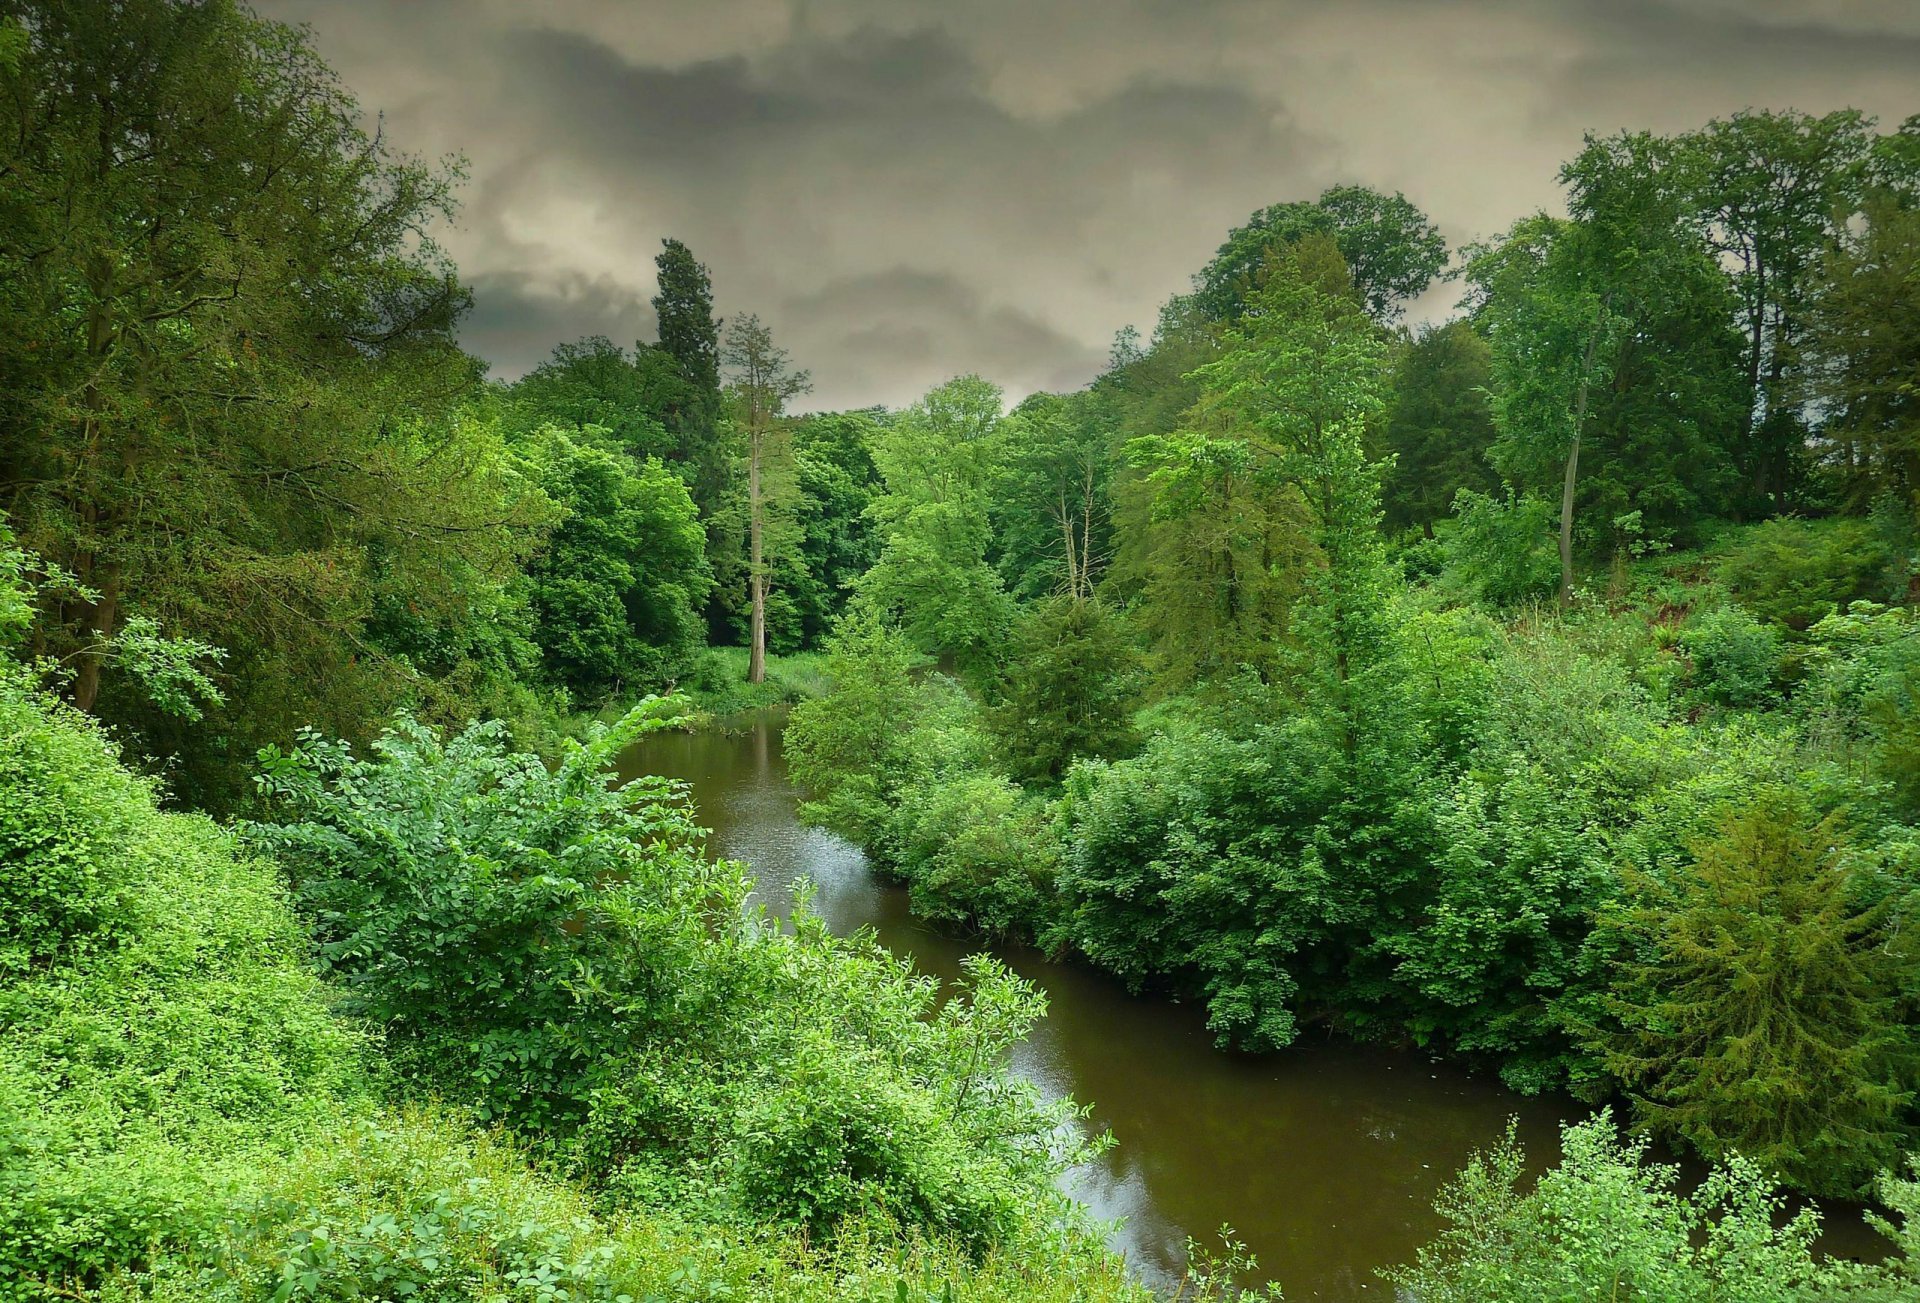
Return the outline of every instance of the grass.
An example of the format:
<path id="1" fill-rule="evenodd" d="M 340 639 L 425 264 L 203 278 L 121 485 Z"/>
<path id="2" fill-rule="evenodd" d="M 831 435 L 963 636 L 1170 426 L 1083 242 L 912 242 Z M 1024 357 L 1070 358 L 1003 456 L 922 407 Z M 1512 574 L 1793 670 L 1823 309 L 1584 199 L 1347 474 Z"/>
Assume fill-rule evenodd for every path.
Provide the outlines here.
<path id="1" fill-rule="evenodd" d="M 767 656 L 765 681 L 759 684 L 747 683 L 749 655 L 745 647 L 711 647 L 701 654 L 694 669 L 678 687 L 700 715 L 717 716 L 781 704 L 792 704 L 825 694 L 829 686 L 825 670 L 827 657 L 822 651 Z"/>

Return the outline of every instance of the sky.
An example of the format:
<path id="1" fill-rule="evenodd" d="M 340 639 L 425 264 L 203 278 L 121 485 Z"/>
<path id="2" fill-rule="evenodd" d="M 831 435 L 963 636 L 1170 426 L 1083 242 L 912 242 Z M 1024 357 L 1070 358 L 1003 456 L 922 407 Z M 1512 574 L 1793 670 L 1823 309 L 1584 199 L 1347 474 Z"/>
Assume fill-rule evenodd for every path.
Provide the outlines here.
<path id="1" fill-rule="evenodd" d="M 804 408 L 903 405 L 952 375 L 975 371 L 1018 396 L 1085 385 L 1103 366 L 1115 331 L 1130 324 L 1149 334 L 1159 308 L 1254 209 L 1350 181 L 1404 194 L 1430 214 L 1455 248 L 1560 199 L 1555 173 L 1588 131 L 1683 130 L 1746 107 L 1867 110 L 1889 129 L 1920 109 L 1920 0 L 255 0 L 265 16 L 311 25 L 318 48 L 402 149 L 428 158 L 462 155 L 469 175 L 457 224 L 440 235 L 476 296 L 463 341 L 505 379 L 524 373 L 561 341 L 602 333 L 623 344 L 654 338 L 654 257 L 664 236 L 681 238 L 711 270 L 719 314 L 757 313 L 815 382 Z M 1442 284 L 1413 307 L 1415 320 L 1446 316 L 1457 291 Z"/>

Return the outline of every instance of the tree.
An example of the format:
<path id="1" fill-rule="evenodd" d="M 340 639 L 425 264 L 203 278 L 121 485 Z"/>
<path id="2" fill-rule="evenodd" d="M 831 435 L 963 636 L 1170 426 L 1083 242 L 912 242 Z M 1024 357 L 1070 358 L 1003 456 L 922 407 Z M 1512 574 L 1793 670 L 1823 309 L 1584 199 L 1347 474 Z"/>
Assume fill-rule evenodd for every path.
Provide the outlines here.
<path id="1" fill-rule="evenodd" d="M 1091 596 L 1109 558 L 1111 525 L 1107 496 L 1113 458 L 1111 426 L 1105 416 L 1107 393 L 1069 396 L 1036 395 L 1022 402 L 1008 417 L 1001 432 L 1008 454 L 995 488 L 994 500 L 1001 573 L 1012 591 L 1026 598 L 1062 593 L 1080 600 Z"/>
<path id="2" fill-rule="evenodd" d="M 1873 140 L 1870 118 L 1849 108 L 1817 117 L 1791 111 L 1745 111 L 1714 121 L 1681 141 L 1693 179 L 1693 204 L 1706 219 L 1715 250 L 1733 263 L 1744 337 L 1746 403 L 1736 455 L 1751 511 L 1779 511 L 1797 488 L 1805 427 L 1795 393 L 1800 345 L 1822 255 L 1834 243 L 1846 215 L 1854 211 Z"/>
<path id="3" fill-rule="evenodd" d="M 1370 315 L 1384 324 L 1399 318 L 1403 303 L 1424 291 L 1448 260 L 1444 241 L 1425 214 L 1398 192 L 1389 197 L 1364 187 L 1351 185 L 1329 188 L 1313 203 L 1298 201 L 1275 204 L 1254 213 L 1245 225 L 1233 229 L 1210 263 L 1195 278 L 1194 300 L 1213 321 L 1233 320 L 1243 309 L 1248 295 L 1257 288 L 1270 251 L 1314 234 L 1332 237 L 1347 265 L 1353 284 Z"/>
<path id="4" fill-rule="evenodd" d="M 419 594 L 457 599 L 457 574 L 494 574 L 535 541 L 542 505 L 509 477 L 494 427 L 456 414 L 480 368 L 458 349 L 453 330 L 469 299 L 429 233 L 452 208 L 457 166 L 428 167 L 394 152 L 295 29 L 259 20 L 229 1 L 133 0 L 109 6 L 12 2 L 0 14 L 25 42 L 0 75 L 0 309 L 10 324 L 0 341 L 0 495 L 23 543 L 75 575 L 95 597 L 67 596 L 41 606 L 35 648 L 74 665 L 73 702 L 128 718 L 103 651 L 130 615 L 148 614 L 187 635 L 227 646 L 228 732 L 269 736 L 295 717 L 324 718 L 349 731 L 411 689 L 413 669 L 366 640 L 368 547 L 383 542 Z M 230 738 L 225 755 L 251 749 Z"/>
<path id="5" fill-rule="evenodd" d="M 1897 1159 L 1906 1131 L 1903 1113 L 1913 1096 L 1914 1049 L 1899 1006 L 1912 975 L 1911 947 L 1897 943 L 1891 899 L 1874 903 L 1850 865 L 1837 818 L 1816 819 L 1798 794 L 1776 788 L 1724 814 L 1714 835 L 1695 844 L 1692 863 L 1659 877 L 1634 871 L 1627 880 L 1634 899 L 1609 922 L 1630 955 L 1630 979 L 1610 1003 L 1619 1030 L 1597 1040 L 1611 1070 L 1635 1091 L 1639 1118 L 1658 1135 L 1684 1139 L 1712 1160 L 1736 1151 L 1813 1193 L 1851 1195 Z"/>
<path id="6" fill-rule="evenodd" d="M 1801 363 L 1801 396 L 1827 415 L 1822 437 L 1835 456 L 1848 498 L 1858 508 L 1882 493 L 1896 496 L 1912 518 L 1920 518 L 1920 321 L 1913 309 L 1914 286 L 1920 282 L 1920 211 L 1883 192 L 1868 201 L 1861 220 L 1814 268 L 1812 301 L 1802 320 L 1798 357 Z"/>
<path id="7" fill-rule="evenodd" d="M 1347 693 L 1355 670 L 1378 651 L 1383 630 L 1382 555 L 1378 530 L 1380 467 L 1366 453 L 1366 426 L 1385 406 L 1386 343 L 1348 286 L 1343 259 L 1331 239 L 1310 237 L 1273 255 L 1263 286 L 1249 301 L 1249 310 L 1226 334 L 1224 355 L 1198 370 L 1207 387 L 1204 402 L 1230 414 L 1236 424 L 1259 432 L 1265 445 L 1276 451 L 1275 471 L 1299 490 L 1311 510 L 1310 536 L 1320 557 L 1305 581 L 1331 657 L 1338 710 L 1348 711 Z"/>
<path id="8" fill-rule="evenodd" d="M 798 516 L 800 539 L 785 583 L 792 606 L 788 641 L 793 647 L 819 645 L 844 609 L 855 583 L 878 560 L 879 544 L 869 507 L 882 486 L 869 449 L 880 428 L 870 412 L 811 414 L 795 423 L 793 437 L 799 497 Z"/>
<path id="9" fill-rule="evenodd" d="M 782 418 L 787 401 L 812 387 L 808 372 L 791 370 L 788 354 L 774 345 L 770 331 L 751 313 L 730 326 L 723 359 L 732 375 L 732 392 L 746 440 L 748 533 L 749 537 L 748 581 L 751 610 L 749 683 L 761 683 L 765 678 L 767 596 L 772 564 L 768 543 L 788 544 L 796 487 L 793 483 L 790 438 Z"/>
<path id="10" fill-rule="evenodd" d="M 1475 290 L 1477 320 L 1493 350 L 1494 465 L 1517 489 L 1542 493 L 1557 478 L 1561 505 L 1562 605 L 1571 598 L 1578 507 L 1611 521 L 1639 510 L 1644 527 L 1663 537 L 1685 531 L 1725 501 L 1727 453 L 1738 423 L 1736 349 L 1727 279 L 1684 206 L 1683 168 L 1669 144 L 1644 134 L 1593 140 L 1562 172 L 1573 217 L 1563 221 L 1540 215 L 1520 221 L 1499 245 L 1476 252 L 1466 272 Z"/>
<path id="11" fill-rule="evenodd" d="M 707 268 L 696 260 L 687 246 L 677 239 L 666 238 L 661 253 L 656 255 L 657 293 L 651 300 L 658 323 L 658 349 L 672 360 L 690 390 L 681 408 L 672 414 L 675 423 L 683 431 L 703 420 L 709 424 L 716 418 L 720 388 L 720 324 L 712 314 L 712 284 Z"/>
<path id="12" fill-rule="evenodd" d="M 683 672 L 702 640 L 700 614 L 713 579 L 704 555 L 704 532 L 684 483 L 657 458 L 637 463 L 605 443 L 606 433 L 593 427 L 573 436 L 548 426 L 533 453 L 536 473 L 547 493 L 566 512 L 541 553 L 529 565 L 530 601 L 536 616 L 534 634 L 553 677 L 578 696 L 596 700 L 627 687 L 662 687 Z"/>
<path id="13" fill-rule="evenodd" d="M 1396 526 L 1420 526 L 1431 536 L 1433 523 L 1446 517 L 1461 489 L 1488 494 L 1499 486 L 1486 456 L 1495 436 L 1487 392 L 1492 384 L 1492 352 L 1485 338 L 1464 320 L 1424 328 L 1400 355 L 1395 373 L 1394 396 L 1385 427 L 1384 444 L 1395 460 L 1385 479 L 1384 497 L 1387 519 Z"/>
<path id="14" fill-rule="evenodd" d="M 605 338 L 597 335 L 556 346 L 550 358 L 507 388 L 503 417 L 510 434 L 528 434 L 550 424 L 569 429 L 601 428 L 636 459 L 677 456 L 676 440 L 666 424 L 685 394 L 685 385 L 671 359 L 662 352 L 642 347 L 631 353 Z"/>
<path id="15" fill-rule="evenodd" d="M 1011 627 L 1003 668 L 994 685 L 984 722 L 995 736 L 1012 778 L 1056 782 L 1074 761 L 1082 756 L 1113 758 L 1129 750 L 1134 742 L 1131 718 L 1139 685 L 1139 657 L 1122 620 L 1091 596 L 1065 595 L 1048 598 L 1024 608 Z"/>
<path id="16" fill-rule="evenodd" d="M 1620 329 L 1609 290 L 1595 286 L 1581 265 L 1584 229 L 1540 215 L 1517 224 L 1500 246 L 1476 256 L 1468 271 L 1486 295 L 1481 315 L 1492 345 L 1496 440 L 1491 457 L 1503 474 L 1520 483 L 1537 483 L 1545 466 L 1556 463 L 1561 467 L 1559 603 L 1568 606 L 1573 586 L 1573 540 L 1575 495 L 1581 447 L 1594 388 L 1605 383 L 1612 360 L 1611 337 Z"/>
<path id="17" fill-rule="evenodd" d="M 871 506 L 883 539 L 881 556 L 859 585 L 861 594 L 897 619 L 911 641 L 924 653 L 953 653 L 973 661 L 982 660 L 1003 634 L 1012 610 L 1001 580 L 986 558 L 993 541 L 992 492 L 1005 460 L 1000 389 L 971 374 L 940 385 L 882 429 L 872 450 L 887 489 Z"/>

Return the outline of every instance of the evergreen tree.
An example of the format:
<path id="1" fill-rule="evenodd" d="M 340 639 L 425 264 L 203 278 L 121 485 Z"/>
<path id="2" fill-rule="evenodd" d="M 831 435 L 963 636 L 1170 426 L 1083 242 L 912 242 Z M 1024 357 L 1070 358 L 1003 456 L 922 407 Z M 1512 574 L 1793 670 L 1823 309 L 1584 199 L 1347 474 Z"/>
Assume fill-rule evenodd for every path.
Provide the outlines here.
<path id="1" fill-rule="evenodd" d="M 1901 1019 L 1901 996 L 1913 975 L 1910 949 L 1895 934 L 1892 902 L 1866 903 L 1867 886 L 1850 870 L 1837 818 L 1815 819 L 1803 797 L 1775 788 L 1724 815 L 1715 834 L 1694 846 L 1693 862 L 1659 878 L 1639 871 L 1627 875 L 1633 898 L 1608 924 L 1633 956 L 1624 988 L 1609 1001 L 1619 1029 L 1595 1043 L 1612 1071 L 1635 1093 L 1640 1120 L 1658 1135 L 1684 1140 L 1711 1159 L 1737 1152 L 1816 1194 L 1852 1195 L 1895 1162 L 1909 1134 L 1905 1112 L 1912 1098 L 1914 1047 Z"/>

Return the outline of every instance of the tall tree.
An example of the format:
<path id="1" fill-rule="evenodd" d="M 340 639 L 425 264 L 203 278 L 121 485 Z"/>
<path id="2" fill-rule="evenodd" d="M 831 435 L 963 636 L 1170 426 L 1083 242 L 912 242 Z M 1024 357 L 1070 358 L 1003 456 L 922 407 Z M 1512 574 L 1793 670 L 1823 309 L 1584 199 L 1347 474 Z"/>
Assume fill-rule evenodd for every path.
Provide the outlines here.
<path id="1" fill-rule="evenodd" d="M 708 269 L 695 259 L 689 248 L 678 239 L 666 238 L 661 253 L 656 255 L 657 293 L 651 300 L 658 322 L 658 347 L 672 358 L 698 398 L 718 395 L 720 384 L 720 324 L 712 313 L 712 286 Z"/>
<path id="2" fill-rule="evenodd" d="M 1261 290 L 1249 302 L 1249 312 L 1227 333 L 1225 354 L 1200 370 L 1211 402 L 1232 413 L 1239 424 L 1257 430 L 1278 453 L 1277 472 L 1296 487 L 1311 509 L 1310 533 L 1320 559 L 1307 576 L 1307 590 L 1330 657 L 1334 706 L 1347 720 L 1348 752 L 1353 754 L 1351 679 L 1379 651 L 1384 633 L 1379 511 L 1380 467 L 1366 453 L 1366 426 L 1385 406 L 1386 339 L 1362 309 L 1336 244 L 1322 235 L 1274 252 Z"/>
<path id="3" fill-rule="evenodd" d="M 1029 598 L 1061 594 L 1079 601 L 1091 597 L 1111 550 L 1107 484 L 1112 470 L 1113 437 L 1106 411 L 1108 392 L 1069 395 L 1034 395 L 1017 406 L 1002 426 L 1007 455 L 994 495 L 1000 570 L 1013 593 Z"/>
<path id="4" fill-rule="evenodd" d="M 993 491 L 1005 461 L 1001 390 L 977 376 L 967 375 L 941 384 L 883 428 L 872 450 L 886 487 L 872 507 L 883 541 L 881 556 L 861 582 L 860 594 L 894 617 L 921 652 L 954 654 L 978 663 L 1000 640 L 1012 611 L 1002 581 L 987 558 L 994 539 L 992 523 Z"/>
<path id="5" fill-rule="evenodd" d="M 767 599 L 771 567 L 768 546 L 771 531 L 790 521 L 793 494 L 791 449 L 782 417 L 787 401 L 811 388 L 810 373 L 792 368 L 788 354 L 773 343 L 771 331 L 751 314 L 732 323 L 726 338 L 724 361 L 730 373 L 738 417 L 745 434 L 747 475 L 748 578 L 750 604 L 749 683 L 764 682 L 767 626 Z"/>
<path id="6" fill-rule="evenodd" d="M 1737 375 L 1729 290 L 1698 223 L 1689 220 L 1670 145 L 1644 134 L 1590 141 L 1561 174 L 1569 192 L 1570 220 L 1536 216 L 1518 223 L 1502 243 L 1476 253 L 1466 269 L 1477 300 L 1476 317 L 1493 351 L 1494 465 L 1515 486 L 1544 494 L 1557 479 L 1561 509 L 1561 603 L 1569 601 L 1573 585 L 1577 508 L 1595 506 L 1603 522 L 1642 512 L 1648 526 L 1681 531 L 1721 505 L 1726 451 L 1737 419 Z"/>
<path id="7" fill-rule="evenodd" d="M 1315 234 L 1331 237 L 1338 247 L 1362 303 L 1376 320 L 1386 324 L 1398 318 L 1405 302 L 1423 292 L 1447 262 L 1445 240 L 1421 210 L 1396 191 L 1391 197 L 1359 185 L 1330 187 L 1315 202 L 1294 201 L 1271 205 L 1254 213 L 1244 225 L 1233 229 L 1210 263 L 1195 278 L 1194 302 L 1213 320 L 1232 320 L 1243 310 L 1248 296 L 1258 285 L 1270 250 Z"/>
<path id="8" fill-rule="evenodd" d="M 1480 315 L 1493 349 L 1495 443 L 1492 454 L 1496 466 L 1513 481 L 1536 483 L 1550 465 L 1560 468 L 1559 601 L 1563 609 L 1569 604 L 1573 587 L 1575 498 L 1581 451 L 1595 388 L 1605 383 L 1613 360 L 1612 340 L 1620 328 L 1610 288 L 1597 284 L 1583 255 L 1588 232 L 1579 225 L 1540 215 L 1517 224 L 1500 245 L 1475 257 L 1468 272 L 1486 296 Z"/>
<path id="9" fill-rule="evenodd" d="M 1430 534 L 1434 523 L 1446 517 L 1460 489 L 1490 494 L 1498 483 L 1486 456 L 1495 436 L 1488 394 L 1492 381 L 1492 353 L 1485 339 L 1466 321 L 1425 328 L 1400 355 L 1395 372 L 1394 396 L 1384 431 L 1385 447 L 1396 456 L 1385 487 L 1386 518 L 1394 527 L 1421 526 Z"/>
<path id="10" fill-rule="evenodd" d="M 409 672 L 362 637 L 368 604 L 366 547 L 381 540 L 427 595 L 461 562 L 480 574 L 495 570 L 516 547 L 501 454 L 487 427 L 450 412 L 477 380 L 478 366 L 457 348 L 453 328 L 469 300 L 429 233 L 452 208 L 457 168 L 424 166 L 395 153 L 296 30 L 259 20 L 231 1 L 130 0 L 106 6 L 7 0 L 0 21 L 26 40 L 0 74 L 0 362 L 0 493 L 24 543 L 79 576 L 90 592 L 47 604 L 36 631 L 42 651 L 77 665 L 71 696 L 84 709 L 112 695 L 102 650 L 128 615 L 143 610 L 230 648 L 234 711 L 274 718 L 290 710 L 347 730 L 360 722 L 319 702 L 323 693 L 351 695 L 353 711 L 399 693 Z"/>
<path id="11" fill-rule="evenodd" d="M 1920 287 L 1920 209 L 1904 205 L 1893 194 L 1883 193 L 1869 200 L 1857 226 L 1820 261 L 1800 346 L 1802 396 L 1827 414 L 1823 436 L 1837 459 L 1846 494 L 1857 509 L 1883 493 L 1898 497 L 1912 518 L 1920 521 L 1920 313 L 1914 310 L 1916 287 Z"/>
<path id="12" fill-rule="evenodd" d="M 1791 111 L 1746 111 L 1715 121 L 1684 140 L 1694 175 L 1694 202 L 1707 219 L 1716 250 L 1733 263 L 1744 335 L 1747 404 L 1737 456 L 1752 511 L 1771 512 L 1789 505 L 1799 472 L 1806 427 L 1793 392 L 1803 325 L 1812 300 L 1812 277 L 1856 202 L 1873 141 L 1870 119 L 1849 108 L 1817 117 Z"/>

